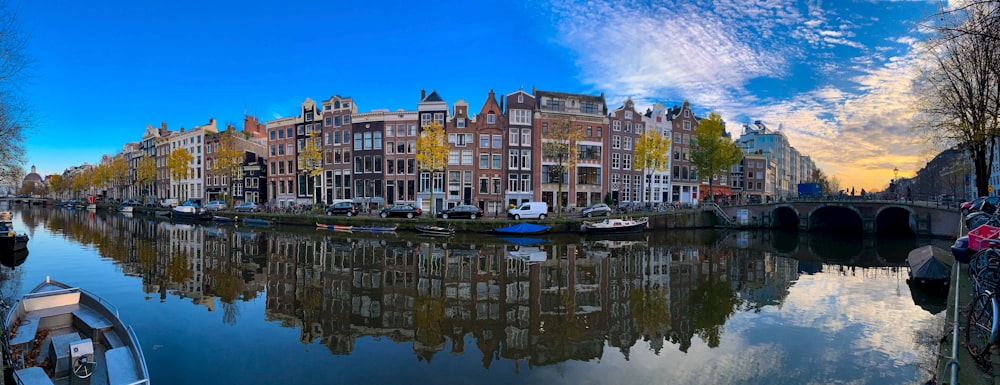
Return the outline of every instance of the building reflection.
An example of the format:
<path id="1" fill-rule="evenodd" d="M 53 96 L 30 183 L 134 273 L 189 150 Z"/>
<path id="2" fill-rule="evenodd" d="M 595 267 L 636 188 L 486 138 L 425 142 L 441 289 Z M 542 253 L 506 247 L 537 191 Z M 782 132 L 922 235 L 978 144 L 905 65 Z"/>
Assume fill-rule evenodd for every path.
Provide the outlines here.
<path id="1" fill-rule="evenodd" d="M 608 348 L 627 359 L 633 349 L 675 349 L 686 352 L 696 337 L 711 347 L 718 346 L 726 320 L 736 312 L 780 305 L 797 279 L 817 257 L 793 255 L 819 246 L 809 243 L 791 246 L 788 238 L 775 239 L 768 233 L 743 233 L 687 239 L 672 235 L 648 234 L 626 239 L 499 239 L 487 236 L 440 238 L 419 237 L 408 233 L 378 235 L 325 232 L 306 229 L 279 231 L 263 228 L 174 223 L 149 217 L 134 218 L 116 214 L 74 212 L 60 209 L 44 213 L 46 226 L 81 243 L 97 245 L 101 254 L 119 264 L 124 274 L 140 276 L 147 296 L 184 298 L 211 311 L 224 310 L 223 322 L 239 322 L 238 303 L 264 294 L 266 319 L 297 330 L 302 344 L 322 343 L 333 355 L 351 355 L 358 338 L 373 337 L 411 344 L 415 358 L 429 363 L 438 353 L 481 354 L 482 365 L 488 369 L 495 361 L 508 360 L 538 367 L 573 360 L 600 360 Z M 868 261 L 879 258 L 864 253 L 855 256 Z"/>

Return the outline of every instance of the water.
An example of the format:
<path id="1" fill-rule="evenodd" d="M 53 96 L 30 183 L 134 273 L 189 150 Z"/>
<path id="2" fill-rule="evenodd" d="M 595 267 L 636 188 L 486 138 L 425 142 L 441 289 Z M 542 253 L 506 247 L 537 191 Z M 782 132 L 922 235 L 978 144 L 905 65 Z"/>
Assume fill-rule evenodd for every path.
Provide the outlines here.
<path id="1" fill-rule="evenodd" d="M 608 240 L 559 234 L 507 240 L 484 234 L 461 234 L 451 238 L 431 238 L 405 232 L 390 235 L 350 234 L 311 229 L 176 224 L 151 217 L 15 206 L 15 229 L 30 233 L 29 257 L 15 268 L 2 267 L 2 296 L 8 300 L 31 289 L 46 276 L 93 291 L 119 306 L 123 320 L 134 327 L 145 353 L 153 382 L 160 384 L 237 383 L 241 384 L 396 383 L 472 384 L 829 384 L 913 384 L 929 379 L 936 365 L 938 341 L 944 334 L 944 300 L 921 296 L 906 285 L 905 253 L 931 240 L 838 237 L 770 232 L 669 231 Z"/>

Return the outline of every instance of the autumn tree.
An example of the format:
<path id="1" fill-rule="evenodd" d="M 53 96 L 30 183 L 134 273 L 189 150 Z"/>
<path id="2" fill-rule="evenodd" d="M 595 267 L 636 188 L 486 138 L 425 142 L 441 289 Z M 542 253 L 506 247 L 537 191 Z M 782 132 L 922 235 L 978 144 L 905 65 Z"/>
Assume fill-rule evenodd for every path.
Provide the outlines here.
<path id="1" fill-rule="evenodd" d="M 237 139 L 235 131 L 226 130 L 222 135 L 218 149 L 215 152 L 215 156 L 210 168 L 211 173 L 222 176 L 229 181 L 227 188 L 229 197 L 229 207 L 234 206 L 233 195 L 236 184 L 241 181 L 243 172 L 243 165 L 245 158 L 245 152 L 237 147 Z"/>
<path id="2" fill-rule="evenodd" d="M 298 153 L 298 166 L 299 170 L 312 181 L 314 186 L 319 185 L 317 178 L 323 173 L 323 163 L 319 131 L 313 131 L 305 141 L 304 149 Z M 314 203 L 318 205 L 319 199 L 319 194 L 314 194 Z"/>
<path id="3" fill-rule="evenodd" d="M 50 192 L 57 197 L 63 194 L 68 188 L 67 181 L 61 174 L 56 174 L 51 176 L 49 180 Z"/>
<path id="4" fill-rule="evenodd" d="M 416 161 L 422 173 L 430 173 L 430 177 L 431 183 L 429 187 L 430 193 L 430 210 L 432 217 L 434 214 L 434 181 L 435 173 L 443 172 L 447 164 L 449 153 L 449 147 L 447 141 L 447 135 L 444 128 L 437 121 L 432 121 L 423 127 L 422 131 L 416 142 Z"/>
<path id="5" fill-rule="evenodd" d="M 646 182 L 645 185 L 649 192 L 648 198 L 647 202 L 652 201 L 652 190 L 649 175 L 653 172 L 662 171 L 666 171 L 669 165 L 670 139 L 653 129 L 647 129 L 637 140 L 635 149 L 636 155 L 636 168 L 643 171 Z"/>
<path id="6" fill-rule="evenodd" d="M 557 192 L 554 202 L 554 211 L 561 216 L 563 202 L 561 202 L 564 180 L 564 176 L 574 171 L 579 158 L 578 144 L 583 138 L 583 133 L 579 128 L 574 129 L 570 121 L 563 120 L 549 124 L 548 132 L 543 135 L 542 142 L 542 155 L 544 161 L 555 162 L 554 166 L 550 168 L 550 181 L 554 179 L 558 185 Z"/>
<path id="7" fill-rule="evenodd" d="M 742 149 L 734 142 L 730 136 L 726 136 L 724 130 L 724 122 L 719 114 L 712 112 L 708 118 L 700 121 L 691 143 L 691 160 L 701 177 L 709 179 L 710 196 L 714 201 L 714 190 L 713 181 L 720 174 L 729 172 L 732 166 L 736 165 L 742 157 Z"/>
<path id="8" fill-rule="evenodd" d="M 929 26 L 938 30 L 938 37 L 928 43 L 928 48 L 933 64 L 925 68 L 918 80 L 921 109 L 929 119 L 927 127 L 934 136 L 945 141 L 963 144 L 967 149 L 973 165 L 976 185 L 980 196 L 988 195 L 990 171 L 997 144 L 996 138 L 1000 133 L 1000 49 L 1000 3 L 993 1 L 971 1 L 963 2 L 934 18 L 936 24 Z"/>
<path id="9" fill-rule="evenodd" d="M 124 155 L 120 154 L 114 157 L 108 167 L 108 181 L 112 189 L 115 190 L 117 198 L 124 198 L 124 191 L 130 183 L 129 168 L 128 162 Z"/>
<path id="10" fill-rule="evenodd" d="M 155 158 L 147 156 L 140 159 L 135 172 L 135 183 L 145 191 L 147 195 L 151 195 L 152 185 L 155 181 L 156 177 L 156 171 Z"/>
<path id="11" fill-rule="evenodd" d="M 177 180 L 188 179 L 190 176 L 190 171 L 189 164 L 195 158 L 183 148 L 179 148 L 174 150 L 168 155 L 167 164 L 171 178 L 176 181 Z"/>
<path id="12" fill-rule="evenodd" d="M 27 78 L 29 69 L 33 60 L 28 54 L 26 35 L 21 34 L 19 22 L 15 11 L 16 7 L 4 0 L 0 0 L 0 184 L 14 185 L 21 182 L 25 174 L 23 166 L 25 162 L 25 132 L 31 124 L 31 117 L 26 103 L 21 94 L 23 81 Z"/>

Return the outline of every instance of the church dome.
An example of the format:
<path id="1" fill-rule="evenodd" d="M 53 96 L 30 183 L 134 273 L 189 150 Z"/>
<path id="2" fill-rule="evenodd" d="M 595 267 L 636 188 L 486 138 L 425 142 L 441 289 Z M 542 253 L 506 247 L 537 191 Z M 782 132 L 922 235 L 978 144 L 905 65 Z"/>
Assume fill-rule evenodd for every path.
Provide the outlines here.
<path id="1" fill-rule="evenodd" d="M 32 183 L 41 183 L 42 179 L 40 175 L 36 173 L 36 169 L 34 165 L 32 168 L 31 172 L 26 175 L 23 182 L 27 183 L 31 182 Z"/>

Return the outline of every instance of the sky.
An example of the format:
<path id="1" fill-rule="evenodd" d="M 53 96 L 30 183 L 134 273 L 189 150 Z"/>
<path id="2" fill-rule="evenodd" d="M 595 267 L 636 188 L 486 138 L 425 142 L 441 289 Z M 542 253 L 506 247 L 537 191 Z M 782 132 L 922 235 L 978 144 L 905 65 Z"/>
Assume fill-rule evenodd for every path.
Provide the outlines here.
<path id="1" fill-rule="evenodd" d="M 598 95 L 603 92 L 612 111 L 630 97 L 643 110 L 658 101 L 670 107 L 690 100 L 697 115 L 719 112 L 736 138 L 742 133 L 742 126 L 758 120 L 788 136 L 790 144 L 847 187 L 883 189 L 895 175 L 911 176 L 943 148 L 918 134 L 912 83 L 921 59 L 921 43 L 931 36 L 921 25 L 940 9 L 941 1 L 755 0 L 657 1 L 372 1 L 42 1 L 12 0 L 34 62 L 23 90 L 37 118 L 26 142 L 28 160 L 43 176 L 120 152 L 125 143 L 139 141 L 146 127 L 166 122 L 170 130 L 201 125 L 214 118 L 220 123 L 241 124 L 245 113 L 267 120 L 294 115 L 306 97 L 319 101 L 337 95 L 353 97 L 361 113 L 375 109 L 415 109 L 422 89 L 435 90 L 450 104 L 462 99 L 477 113 L 491 89 L 499 96 L 522 88 Z"/>

